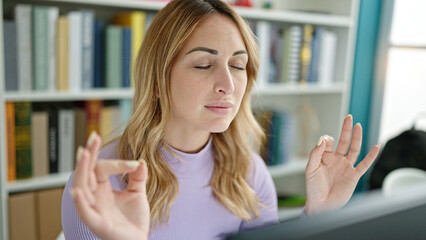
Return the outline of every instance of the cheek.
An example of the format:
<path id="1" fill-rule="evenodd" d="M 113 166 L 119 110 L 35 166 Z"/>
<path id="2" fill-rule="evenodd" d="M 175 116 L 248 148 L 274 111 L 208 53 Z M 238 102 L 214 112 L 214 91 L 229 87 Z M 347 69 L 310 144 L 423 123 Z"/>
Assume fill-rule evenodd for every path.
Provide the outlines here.
<path id="1" fill-rule="evenodd" d="M 244 78 L 240 80 L 235 82 L 235 96 L 239 99 L 241 100 L 244 95 L 246 91 L 247 85 L 247 78 Z"/>

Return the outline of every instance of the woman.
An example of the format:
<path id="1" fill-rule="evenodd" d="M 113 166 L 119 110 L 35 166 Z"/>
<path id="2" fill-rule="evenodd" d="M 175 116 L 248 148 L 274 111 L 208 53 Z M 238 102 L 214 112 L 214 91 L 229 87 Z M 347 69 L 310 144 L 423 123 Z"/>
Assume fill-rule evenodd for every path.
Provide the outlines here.
<path id="1" fill-rule="evenodd" d="M 230 6 L 219 0 L 174 0 L 157 14 L 146 35 L 135 65 L 135 90 L 133 114 L 124 133 L 119 140 L 109 144 L 100 151 L 101 139 L 95 133 L 90 136 L 85 148 L 80 148 L 77 155 L 78 161 L 75 172 L 67 184 L 63 199 L 62 217 L 64 233 L 67 239 L 147 239 L 223 239 L 229 234 L 278 221 L 275 187 L 263 161 L 256 153 L 263 134 L 251 111 L 250 94 L 257 74 L 259 53 L 252 33 L 242 18 L 235 13 Z M 358 123 L 352 130 L 352 116 L 347 116 L 344 121 L 342 132 L 336 151 L 333 153 L 334 139 L 328 136 L 321 137 L 318 145 L 312 150 L 306 170 L 307 199 L 305 209 L 307 215 L 339 208 L 349 200 L 359 179 L 378 155 L 379 147 L 375 146 L 361 163 L 354 168 L 361 144 L 361 127 Z M 110 160 L 112 159 L 143 160 L 138 161 Z M 122 173 L 129 173 L 123 178 Z"/>

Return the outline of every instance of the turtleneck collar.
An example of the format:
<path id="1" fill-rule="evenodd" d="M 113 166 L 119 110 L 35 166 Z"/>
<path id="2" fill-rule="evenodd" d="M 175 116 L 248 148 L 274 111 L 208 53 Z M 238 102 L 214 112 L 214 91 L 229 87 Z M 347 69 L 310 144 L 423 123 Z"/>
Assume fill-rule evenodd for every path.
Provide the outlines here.
<path id="1" fill-rule="evenodd" d="M 211 135 L 207 143 L 199 152 L 195 153 L 188 153 L 182 152 L 168 145 L 165 147 L 161 147 L 161 154 L 164 160 L 168 165 L 177 177 L 190 177 L 198 174 L 207 170 L 212 169 L 214 162 L 214 156 L 212 142 L 212 138 Z"/>

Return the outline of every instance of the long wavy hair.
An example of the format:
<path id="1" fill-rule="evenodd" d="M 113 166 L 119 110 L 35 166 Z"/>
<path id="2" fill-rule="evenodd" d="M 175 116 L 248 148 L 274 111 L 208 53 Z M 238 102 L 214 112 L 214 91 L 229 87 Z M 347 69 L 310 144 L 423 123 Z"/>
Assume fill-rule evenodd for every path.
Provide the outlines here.
<path id="1" fill-rule="evenodd" d="M 226 3 L 220 0 L 174 0 L 165 6 L 154 18 L 146 34 L 134 65 L 134 83 L 135 87 L 133 113 L 119 142 L 119 156 L 123 159 L 143 159 L 147 161 L 149 177 L 147 184 L 147 197 L 150 205 L 151 223 L 153 228 L 168 222 L 171 207 L 179 192 L 179 185 L 176 177 L 162 158 L 159 150 L 164 144 L 163 140 L 167 123 L 170 118 L 171 110 L 170 72 L 177 56 L 187 40 L 203 20 L 213 14 L 221 14 L 229 18 L 234 22 L 242 37 L 248 54 L 247 73 L 247 85 L 239 111 L 227 130 L 221 133 L 212 133 L 212 140 L 214 155 L 214 168 L 210 185 L 216 200 L 241 219 L 248 221 L 259 217 L 262 204 L 249 184 L 250 173 L 253 169 L 253 151 L 258 151 L 264 134 L 252 112 L 250 102 L 250 94 L 256 79 L 259 65 L 259 52 L 254 35 L 244 20 Z"/>

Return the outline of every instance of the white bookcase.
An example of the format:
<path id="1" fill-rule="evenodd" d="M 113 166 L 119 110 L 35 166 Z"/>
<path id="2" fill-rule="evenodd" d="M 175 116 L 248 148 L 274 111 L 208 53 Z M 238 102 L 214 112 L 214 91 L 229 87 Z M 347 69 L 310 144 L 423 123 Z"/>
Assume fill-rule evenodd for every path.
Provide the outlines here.
<path id="1" fill-rule="evenodd" d="M 258 28 L 272 24 L 311 24 L 315 26 L 321 26 L 337 34 L 338 42 L 334 77 L 331 84 L 326 86 L 310 84 L 304 85 L 269 84 L 259 85 L 253 92 L 253 108 L 296 111 L 307 101 L 317 114 L 320 131 L 313 133 L 305 144 L 309 149 L 313 147 L 320 135 L 325 133 L 338 138 L 342 121 L 348 111 L 351 88 L 352 71 L 358 16 L 359 0 L 287 0 L 281 1 L 275 0 L 275 5 L 278 9 L 271 10 L 242 8 L 236 10 L 246 19 L 257 24 Z M 8 239 L 8 196 L 12 193 L 62 186 L 66 183 L 70 173 L 52 175 L 44 177 L 18 181 L 10 184 L 7 180 L 5 101 L 20 102 L 24 101 L 37 102 L 47 102 L 76 101 L 92 99 L 102 99 L 106 100 L 119 99 L 130 99 L 133 95 L 133 90 L 96 90 L 77 93 L 59 93 L 55 92 L 41 93 L 34 93 L 6 92 L 4 74 L 3 31 L 3 17 L 0 22 L 0 145 L 0 239 Z M 87 8 L 96 10 L 96 14 L 108 16 L 115 12 L 132 10 L 159 11 L 166 3 L 157 1 L 115 0 L 40 0 L 34 1 L 26 0 L 3 0 L 0 5 L 1 12 L 12 11 L 14 5 L 18 3 L 40 4 L 60 7 L 62 12 L 71 9 Z M 278 189 L 284 189 L 293 182 L 288 181 L 287 176 L 303 175 L 307 160 L 307 156 L 299 156 L 296 151 L 294 158 L 289 163 L 279 166 L 270 167 L 270 172 Z M 268 41 L 268 36 L 258 36 L 261 45 L 266 44 L 261 40 Z M 296 144 L 295 148 L 300 149 L 300 144 Z M 303 184 L 297 182 L 296 186 L 303 186 Z M 260 55 L 268 55 L 268 52 L 264 52 Z M 262 67 L 266 67 L 266 63 L 261 63 Z M 304 192 L 303 187 L 297 191 Z M 296 142 L 301 140 L 295 138 Z"/>

